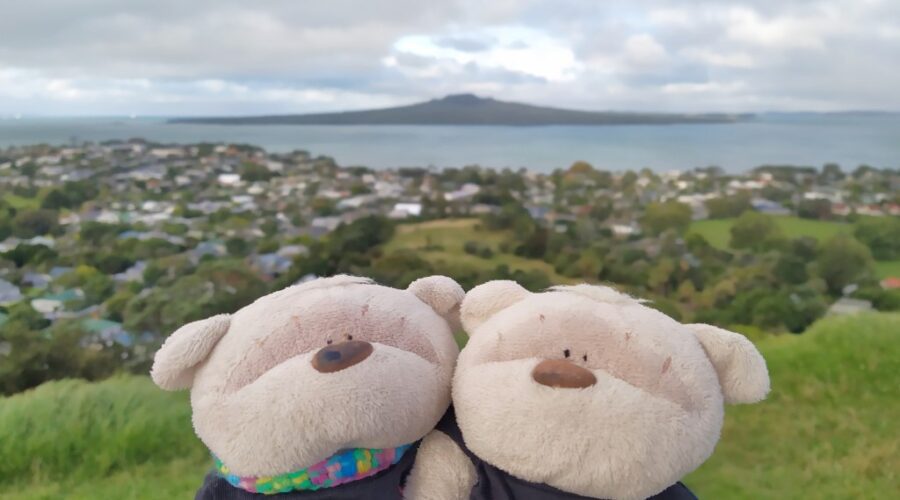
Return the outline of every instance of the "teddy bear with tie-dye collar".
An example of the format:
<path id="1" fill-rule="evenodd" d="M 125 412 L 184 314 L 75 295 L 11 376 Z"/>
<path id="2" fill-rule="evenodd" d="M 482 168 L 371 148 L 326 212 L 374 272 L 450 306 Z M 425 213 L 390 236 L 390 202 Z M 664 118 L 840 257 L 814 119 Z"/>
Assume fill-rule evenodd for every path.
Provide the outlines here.
<path id="1" fill-rule="evenodd" d="M 198 492 L 197 499 L 247 499 L 270 495 L 307 500 L 326 499 L 398 499 L 422 438 L 431 431 L 450 405 L 450 383 L 459 350 L 452 336 L 464 292 L 454 280 L 438 275 L 417 280 L 404 290 L 377 285 L 365 278 L 338 276 L 295 285 L 266 296 L 232 314 L 219 315 L 185 325 L 172 334 L 156 354 L 151 374 L 156 384 L 167 390 L 189 389 L 195 431 L 211 453 L 215 465 Z"/>

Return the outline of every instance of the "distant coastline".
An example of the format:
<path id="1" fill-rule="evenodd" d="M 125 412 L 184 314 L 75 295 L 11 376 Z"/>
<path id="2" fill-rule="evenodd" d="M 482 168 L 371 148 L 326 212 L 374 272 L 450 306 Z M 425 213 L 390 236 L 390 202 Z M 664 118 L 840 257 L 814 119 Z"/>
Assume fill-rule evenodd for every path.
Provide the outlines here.
<path id="1" fill-rule="evenodd" d="M 227 117 L 186 117 L 170 119 L 169 123 L 232 125 L 443 125 L 536 126 L 559 125 L 633 125 L 733 123 L 753 119 L 753 114 L 706 113 L 700 114 L 595 111 L 586 111 L 537 106 L 479 97 L 471 94 L 458 94 L 413 105 L 380 109 L 326 113 Z"/>
<path id="2" fill-rule="evenodd" d="M 411 167 L 461 167 L 473 164 L 496 168 L 525 168 L 544 173 L 582 159 L 610 171 L 647 168 L 658 172 L 716 165 L 731 173 L 744 172 L 761 165 L 819 166 L 834 162 L 849 170 L 863 164 L 881 168 L 897 168 L 900 149 L 897 134 L 900 129 L 900 113 L 792 113 L 758 113 L 753 119 L 735 123 L 611 126 L 548 126 L 544 127 L 476 126 L 357 125 L 353 126 L 310 125 L 232 125 L 168 123 L 168 117 L 28 117 L 0 121 L 0 149 L 32 144 L 75 145 L 88 141 L 125 140 L 138 137 L 158 143 L 186 144 L 204 142 L 255 144 L 271 152 L 284 153 L 299 149 L 331 156 L 341 165 L 363 165 L 374 168 Z"/>

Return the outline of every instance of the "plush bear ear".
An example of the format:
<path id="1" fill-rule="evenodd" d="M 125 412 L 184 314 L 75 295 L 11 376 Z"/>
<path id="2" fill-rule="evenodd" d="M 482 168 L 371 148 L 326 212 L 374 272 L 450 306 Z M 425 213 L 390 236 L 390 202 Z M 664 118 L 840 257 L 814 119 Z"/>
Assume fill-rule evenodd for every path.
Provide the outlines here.
<path id="1" fill-rule="evenodd" d="M 184 325 L 168 337 L 155 355 L 153 365 L 151 369 L 151 377 L 158 386 L 166 390 L 177 390 L 190 388 L 193 383 L 193 378 L 196 365 L 205 360 L 215 345 L 227 331 L 230 324 L 230 315 L 222 314 Z"/>
<path id="2" fill-rule="evenodd" d="M 765 398 L 770 388 L 770 381 L 765 360 L 752 343 L 742 335 L 707 324 L 690 324 L 686 327 L 691 329 L 700 342 L 717 373 L 726 403 L 755 403 Z"/>
<path id="3" fill-rule="evenodd" d="M 464 328 L 469 336 L 473 334 L 475 329 L 492 316 L 498 312 L 527 297 L 531 293 L 513 280 L 494 280 L 478 286 L 469 291 L 462 303 L 461 310 L 461 317 Z"/>
<path id="4" fill-rule="evenodd" d="M 457 282 L 448 277 L 436 275 L 419 279 L 413 282 L 406 289 L 432 308 L 450 324 L 453 330 L 459 330 L 459 312 L 460 304 L 465 296 L 465 292 Z"/>

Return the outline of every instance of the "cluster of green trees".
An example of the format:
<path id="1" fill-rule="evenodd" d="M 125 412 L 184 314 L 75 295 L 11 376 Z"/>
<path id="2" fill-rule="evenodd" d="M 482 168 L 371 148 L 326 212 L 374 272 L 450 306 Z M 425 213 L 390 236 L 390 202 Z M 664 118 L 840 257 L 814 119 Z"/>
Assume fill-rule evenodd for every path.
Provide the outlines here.
<path id="1" fill-rule="evenodd" d="M 735 197 L 713 207 L 721 217 L 740 214 L 731 229 L 729 250 L 716 249 L 700 235 L 688 231 L 691 219 L 690 207 L 676 202 L 650 203 L 640 220 L 644 235 L 616 239 L 592 217 L 582 217 L 567 225 L 565 231 L 552 231 L 535 223 L 520 206 L 508 205 L 496 214 L 485 217 L 484 226 L 493 229 L 511 229 L 516 241 L 509 246 L 513 253 L 550 262 L 559 274 L 576 279 L 616 283 L 639 295 L 652 298 L 658 308 L 677 318 L 728 325 L 751 325 L 769 330 L 800 332 L 824 314 L 829 304 L 841 296 L 849 285 L 857 285 L 856 296 L 868 298 L 880 309 L 895 310 L 900 299 L 899 293 L 882 290 L 874 274 L 872 254 L 877 251 L 880 258 L 893 258 L 900 240 L 896 235 L 898 220 L 893 218 L 876 218 L 860 220 L 855 227 L 855 235 L 839 234 L 820 243 L 810 237 L 790 238 L 784 235 L 772 216 L 746 210 L 747 204 L 743 197 Z"/>
<path id="2" fill-rule="evenodd" d="M 10 236 L 21 238 L 31 238 L 37 236 L 62 234 L 58 221 L 60 211 L 80 206 L 85 202 L 96 198 L 100 190 L 92 183 L 85 181 L 78 182 L 66 182 L 62 186 L 39 192 L 35 189 L 17 188 L 14 194 L 28 198 L 34 198 L 37 202 L 37 208 L 15 208 L 0 197 L 0 242 Z"/>
<path id="3" fill-rule="evenodd" d="M 76 320 L 58 321 L 52 325 L 26 303 L 18 303 L 7 310 L 8 318 L 0 330 L 0 342 L 5 352 L 0 363 L 0 394 L 13 394 L 36 386 L 48 380 L 77 377 L 89 380 L 99 380 L 124 369 L 147 370 L 147 363 L 136 359 L 132 351 L 118 344 L 106 345 L 97 345 L 89 334 Z"/>

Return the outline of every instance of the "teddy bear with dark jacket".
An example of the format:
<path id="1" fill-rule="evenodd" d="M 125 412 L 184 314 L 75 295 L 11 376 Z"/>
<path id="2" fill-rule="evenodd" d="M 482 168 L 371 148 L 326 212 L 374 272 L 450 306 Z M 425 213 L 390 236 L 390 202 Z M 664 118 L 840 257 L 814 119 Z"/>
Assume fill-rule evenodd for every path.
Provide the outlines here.
<path id="1" fill-rule="evenodd" d="M 196 495 L 198 499 L 248 499 L 277 494 L 277 498 L 318 499 L 397 499 L 415 459 L 420 441 L 432 430 L 450 405 L 450 384 L 458 351 L 452 332 L 464 293 L 455 281 L 439 275 L 420 279 L 404 290 L 380 286 L 360 277 L 338 276 L 300 284 L 263 297 L 231 315 L 219 315 L 183 326 L 168 338 L 155 357 L 151 375 L 156 384 L 167 390 L 189 389 L 195 431 L 214 457 L 215 466 Z"/>
<path id="2" fill-rule="evenodd" d="M 531 293 L 512 281 L 494 281 L 473 288 L 460 306 L 462 323 L 470 338 L 459 357 L 452 390 L 455 419 L 449 414 L 422 443 L 405 494 L 413 500 L 637 499 L 676 500 L 696 498 L 680 480 L 710 457 L 720 436 L 725 403 L 752 403 L 764 399 L 770 387 L 764 358 L 744 336 L 705 324 L 682 324 L 628 296 L 607 287 L 584 285 L 554 288 L 542 293 Z"/>

